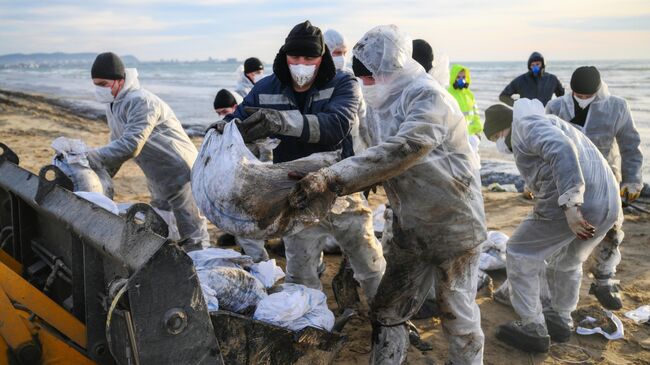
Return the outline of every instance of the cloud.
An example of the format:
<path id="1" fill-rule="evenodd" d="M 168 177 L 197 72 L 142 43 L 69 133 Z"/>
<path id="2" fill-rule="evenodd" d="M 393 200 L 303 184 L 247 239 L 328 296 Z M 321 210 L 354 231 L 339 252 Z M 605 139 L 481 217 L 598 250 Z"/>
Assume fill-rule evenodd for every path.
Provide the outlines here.
<path id="1" fill-rule="evenodd" d="M 569 59 L 601 54 L 605 57 L 615 54 L 602 49 L 616 49 L 619 54 L 634 57 L 650 57 L 650 49 L 647 45 L 650 38 L 650 4 L 647 0 L 620 0 L 616 2 L 601 0 L 568 2 L 564 0 L 493 1 L 467 0 L 446 1 L 438 0 L 304 0 L 299 2 L 288 0 L 248 0 L 244 3 L 236 0 L 201 0 L 183 3 L 171 0 L 121 0 L 102 2 L 97 0 L 49 2 L 23 0 L 19 2 L 0 2 L 0 54 L 17 52 L 98 51 L 108 48 L 146 60 L 163 58 L 190 59 L 213 57 L 221 58 L 258 56 L 268 62 L 272 60 L 292 26 L 307 19 L 324 30 L 330 28 L 340 30 L 352 44 L 373 26 L 394 23 L 414 37 L 427 39 L 437 50 L 447 52 L 452 59 L 473 60 L 500 60 L 526 57 L 533 48 Z M 636 47 L 626 40 L 615 39 L 631 36 L 637 40 Z"/>
<path id="2" fill-rule="evenodd" d="M 587 31 L 621 31 L 644 32 L 650 31 L 650 14 L 626 16 L 613 16 L 570 18 L 562 18 L 551 21 L 542 21 L 532 23 L 538 27 L 552 28 L 560 28 Z"/>

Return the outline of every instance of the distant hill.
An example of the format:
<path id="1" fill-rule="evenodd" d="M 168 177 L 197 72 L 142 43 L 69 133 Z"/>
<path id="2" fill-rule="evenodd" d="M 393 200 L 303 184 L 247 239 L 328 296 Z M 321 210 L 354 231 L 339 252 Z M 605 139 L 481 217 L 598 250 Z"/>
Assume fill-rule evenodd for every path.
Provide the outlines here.
<path id="1" fill-rule="evenodd" d="M 49 65 L 58 65 L 91 64 L 97 55 L 97 53 L 69 53 L 57 52 L 55 53 L 44 53 L 22 54 L 22 53 L 2 55 L 0 57 L 0 66 L 20 66 L 33 67 Z M 120 56 L 126 65 L 134 65 L 139 63 L 139 60 L 135 57 L 131 55 Z"/>

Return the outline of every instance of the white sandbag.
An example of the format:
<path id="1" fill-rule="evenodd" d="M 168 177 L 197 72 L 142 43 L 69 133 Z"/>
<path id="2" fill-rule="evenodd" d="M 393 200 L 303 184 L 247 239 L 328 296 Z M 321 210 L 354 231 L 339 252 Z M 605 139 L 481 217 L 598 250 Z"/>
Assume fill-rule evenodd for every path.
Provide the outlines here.
<path id="1" fill-rule="evenodd" d="M 52 142 L 51 146 L 56 152 L 52 164 L 58 167 L 72 182 L 74 187 L 74 191 L 99 192 L 112 199 L 114 194 L 112 180 L 108 173 L 104 170 L 93 170 L 90 166 L 86 156 L 87 147 L 82 140 L 63 137 L 58 137 Z"/>
<path id="2" fill-rule="evenodd" d="M 202 250 L 191 251 L 187 253 L 193 261 L 194 265 L 197 269 L 209 269 L 219 267 L 233 267 L 247 269 L 253 266 L 254 262 L 250 256 L 243 255 L 235 250 L 209 247 Z"/>
<path id="3" fill-rule="evenodd" d="M 506 244 L 509 237 L 501 232 L 495 231 L 489 231 L 487 235 L 487 240 L 481 244 L 481 251 L 479 259 L 479 267 L 481 270 L 488 271 L 503 269 L 506 267 Z"/>
<path id="4" fill-rule="evenodd" d="M 254 263 L 250 268 L 250 273 L 259 280 L 266 288 L 271 288 L 279 280 L 285 277 L 284 271 L 277 265 L 275 259 L 271 259 L 266 261 L 262 261 L 258 263 Z"/>
<path id="5" fill-rule="evenodd" d="M 265 239 L 292 234 L 301 230 L 306 226 L 314 224 L 329 212 L 335 198 L 335 193 L 327 194 L 321 199 L 310 204 L 310 208 L 305 210 L 293 209 L 288 202 L 288 197 L 297 182 L 288 177 L 288 173 L 294 171 L 302 173 L 312 172 L 335 163 L 339 159 L 340 153 L 336 152 L 313 154 L 305 158 L 283 163 L 269 165 L 261 162 L 247 149 L 234 122 L 230 122 L 225 127 L 223 135 L 213 130 L 207 133 L 192 171 L 192 188 L 194 197 L 201 212 L 214 224 L 222 230 L 239 237 L 255 239 Z"/>
<path id="6" fill-rule="evenodd" d="M 270 295 L 260 301 L 252 318 L 292 330 L 297 331 L 309 326 L 330 331 L 334 325 L 335 318 L 333 313 L 328 309 L 325 294 L 321 291 L 309 288 L 299 284 L 282 284 L 282 291 Z"/>
<path id="7" fill-rule="evenodd" d="M 114 214 L 119 216 L 119 210 L 117 204 L 103 194 L 99 192 L 76 191 L 74 194 L 97 205 Z"/>
<path id="8" fill-rule="evenodd" d="M 202 290 L 205 298 L 209 304 L 212 297 L 217 299 L 211 303 L 218 303 L 218 309 L 230 311 L 242 314 L 249 314 L 253 312 L 261 300 L 268 296 L 261 282 L 246 271 L 240 268 L 232 267 L 218 267 L 209 269 L 196 269 L 202 288 L 207 287 L 211 290 Z"/>

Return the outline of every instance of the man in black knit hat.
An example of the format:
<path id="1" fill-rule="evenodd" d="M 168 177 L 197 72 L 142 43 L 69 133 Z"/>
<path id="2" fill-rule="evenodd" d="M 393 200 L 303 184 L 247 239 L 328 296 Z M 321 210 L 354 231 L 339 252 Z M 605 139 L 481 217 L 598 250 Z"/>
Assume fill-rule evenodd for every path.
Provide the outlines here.
<path id="1" fill-rule="evenodd" d="M 643 187 L 642 174 L 643 155 L 640 149 L 640 135 L 634 124 L 629 106 L 625 100 L 610 94 L 596 67 L 592 66 L 582 66 L 575 70 L 571 79 L 571 92 L 563 97 L 550 101 L 546 108 L 547 113 L 556 115 L 581 130 L 598 148 L 608 162 L 620 186 L 620 196 L 630 202 L 638 198 Z M 618 280 L 614 280 L 617 266 L 621 259 L 619 247 L 624 235 L 621 229 L 612 229 L 598 247 L 595 263 L 591 270 L 594 275 L 594 280 L 590 292 L 595 295 L 601 304 L 608 309 L 617 310 L 622 308 L 622 302 L 618 290 Z"/>
<path id="2" fill-rule="evenodd" d="M 239 73 L 239 76 L 235 88 L 235 92 L 239 94 L 242 98 L 246 96 L 250 91 L 255 83 L 256 83 L 264 77 L 264 65 L 258 58 L 252 57 L 245 60 L 243 67 L 243 72 Z"/>
<path id="3" fill-rule="evenodd" d="M 225 116 L 234 112 L 237 106 L 242 100 L 238 93 L 234 93 L 227 89 L 221 89 L 216 95 L 213 104 L 214 109 L 217 114 L 221 117 L 225 117 Z"/>
<path id="4" fill-rule="evenodd" d="M 330 53 L 326 46 L 320 29 L 306 21 L 295 26 L 287 36 L 275 59 L 273 66 L 274 73 L 258 82 L 233 114 L 224 119 L 236 120 L 243 137 L 247 142 L 271 136 L 278 138 L 281 142 L 273 152 L 273 162 L 277 163 L 295 160 L 319 152 L 341 150 L 343 159 L 353 154 L 350 126 L 355 119 L 359 104 L 360 90 L 357 79 L 349 73 L 337 72 Z M 368 298 L 373 297 L 383 274 L 385 263 L 380 245 L 374 236 L 372 224 L 372 212 L 358 193 L 339 198 L 334 207 L 348 207 L 333 212 L 318 225 L 310 227 L 296 234 L 284 237 L 287 262 L 287 282 L 304 284 L 309 287 L 323 290 L 317 270 L 323 246 L 330 236 L 334 236 L 349 259 L 357 280 Z"/>
<path id="5" fill-rule="evenodd" d="M 501 93 L 499 97 L 500 101 L 510 106 L 514 103 L 513 95 L 519 95 L 519 98 L 537 99 L 541 101 L 543 105 L 547 104 L 554 94 L 558 97 L 564 95 L 564 88 L 556 76 L 547 72 L 545 68 L 546 66 L 544 57 L 538 52 L 533 52 L 530 56 L 527 63 L 528 71 L 512 80 Z"/>
<path id="6" fill-rule="evenodd" d="M 162 210 L 171 210 L 175 216 L 181 239 L 178 244 L 188 251 L 210 245 L 206 222 L 199 212 L 191 192 L 190 173 L 198 152 L 169 106 L 157 96 L 140 87 L 137 70 L 133 68 L 125 68 L 120 58 L 114 53 L 108 52 L 98 55 L 92 66 L 91 75 L 95 88 L 96 99 L 105 105 L 107 120 L 110 131 L 110 141 L 107 145 L 87 152 L 87 157 L 92 166 L 108 169 L 113 176 L 127 160 L 133 159 L 145 174 L 152 199 L 152 205 Z"/>

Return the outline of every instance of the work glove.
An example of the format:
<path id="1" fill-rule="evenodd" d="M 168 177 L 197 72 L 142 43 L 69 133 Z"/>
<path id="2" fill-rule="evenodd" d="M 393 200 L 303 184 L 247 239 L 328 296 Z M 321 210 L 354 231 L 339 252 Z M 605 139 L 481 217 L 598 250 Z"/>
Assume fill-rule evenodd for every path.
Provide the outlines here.
<path id="1" fill-rule="evenodd" d="M 206 129 L 205 133 L 207 134 L 208 131 L 212 129 L 216 130 L 218 134 L 223 134 L 224 129 L 226 125 L 228 122 L 223 119 L 213 123 Z"/>
<path id="2" fill-rule="evenodd" d="M 246 107 L 245 110 L 249 117 L 237 124 L 244 141 L 249 142 L 271 136 L 277 134 L 299 137 L 302 132 L 302 120 L 299 120 L 297 128 L 291 125 L 288 120 L 289 116 L 285 111 L 280 111 L 272 109 Z"/>
<path id="3" fill-rule="evenodd" d="M 586 240 L 594 237 L 595 231 L 595 227 L 585 220 L 580 211 L 579 206 L 571 206 L 569 207 L 564 207 L 564 212 L 569 226 L 571 230 L 575 233 L 577 237 L 583 240 Z"/>
<path id="4" fill-rule="evenodd" d="M 620 195 L 622 198 L 627 200 L 627 202 L 632 202 L 638 198 L 640 198 L 639 197 L 641 193 L 641 188 L 638 186 L 641 184 L 629 183 L 623 183 L 620 190 Z"/>
<path id="5" fill-rule="evenodd" d="M 298 172 L 289 172 L 288 175 L 290 179 L 299 180 L 289 196 L 289 202 L 291 207 L 299 209 L 305 209 L 311 201 L 315 200 L 320 195 L 329 192 L 333 192 L 337 193 L 338 190 L 333 182 L 333 175 L 330 170 L 326 168 L 323 168 L 315 172 L 310 173 L 304 176 L 304 173 Z"/>

